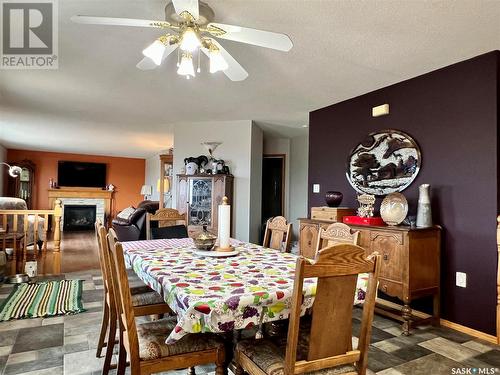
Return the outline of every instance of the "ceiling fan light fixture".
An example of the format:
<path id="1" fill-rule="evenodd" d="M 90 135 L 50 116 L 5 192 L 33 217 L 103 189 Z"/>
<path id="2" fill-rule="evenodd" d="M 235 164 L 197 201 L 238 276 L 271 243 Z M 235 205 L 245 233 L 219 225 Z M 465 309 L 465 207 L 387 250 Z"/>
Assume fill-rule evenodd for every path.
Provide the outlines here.
<path id="1" fill-rule="evenodd" d="M 222 55 L 219 49 L 210 49 L 209 55 L 210 63 L 210 73 L 216 73 L 216 72 L 225 70 L 229 67 L 228 64 Z"/>
<path id="2" fill-rule="evenodd" d="M 188 52 L 193 52 L 201 46 L 201 42 L 195 30 L 191 27 L 187 27 L 182 34 L 182 36 L 180 46 L 181 50 Z"/>
<path id="3" fill-rule="evenodd" d="M 191 53 L 183 53 L 182 56 L 177 72 L 180 75 L 186 76 L 187 80 L 188 78 L 189 80 L 190 76 L 195 77 L 195 72 Z"/>
<path id="4" fill-rule="evenodd" d="M 151 59 L 157 66 L 161 65 L 166 48 L 166 46 L 168 43 L 168 39 L 166 36 L 162 36 L 145 49 L 143 51 L 143 55 Z"/>

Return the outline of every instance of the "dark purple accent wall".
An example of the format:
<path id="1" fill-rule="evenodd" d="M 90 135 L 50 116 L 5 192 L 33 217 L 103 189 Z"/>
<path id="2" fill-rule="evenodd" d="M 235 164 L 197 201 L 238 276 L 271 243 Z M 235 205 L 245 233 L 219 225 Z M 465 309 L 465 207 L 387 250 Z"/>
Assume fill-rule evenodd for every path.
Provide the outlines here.
<path id="1" fill-rule="evenodd" d="M 412 136 L 420 146 L 422 154 L 422 167 L 417 178 L 403 193 L 409 199 L 411 215 L 416 213 L 419 184 L 431 183 L 433 217 L 435 222 L 443 226 L 442 268 L 442 318 L 491 334 L 495 334 L 496 278 L 497 261 L 496 238 L 496 219 L 499 201 L 498 188 L 498 147 L 497 132 L 499 124 L 499 79 L 500 51 L 494 51 L 382 89 L 317 110 L 310 113 L 309 148 L 309 207 L 324 205 L 324 193 L 328 190 L 338 190 L 344 193 L 343 206 L 357 207 L 356 194 L 345 177 L 346 159 L 352 148 L 370 132 L 386 129 L 402 130 Z M 390 103 L 390 114 L 376 119 L 371 116 L 372 106 Z M 455 287 L 455 271 L 467 272 L 467 288 Z M 321 194 L 312 193 L 312 183 L 321 183 Z"/>

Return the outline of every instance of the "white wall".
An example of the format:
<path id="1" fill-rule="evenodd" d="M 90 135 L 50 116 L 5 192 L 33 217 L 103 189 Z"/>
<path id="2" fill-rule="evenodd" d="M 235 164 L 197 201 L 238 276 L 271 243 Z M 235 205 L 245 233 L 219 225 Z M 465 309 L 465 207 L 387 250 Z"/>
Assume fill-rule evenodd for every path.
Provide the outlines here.
<path id="1" fill-rule="evenodd" d="M 3 196 L 4 192 L 4 183 L 7 172 L 6 166 L 0 166 L 0 196 Z M 7 150 L 4 146 L 0 145 L 0 162 L 6 162 L 7 154 Z"/>
<path id="2" fill-rule="evenodd" d="M 263 131 L 255 124 L 252 125 L 251 164 L 250 187 L 250 242 L 257 243 L 259 242 L 259 237 L 261 225 L 262 207 L 262 165 L 263 161 L 262 157 L 263 153 Z"/>
<path id="3" fill-rule="evenodd" d="M 290 194 L 289 205 L 290 211 L 289 220 L 293 223 L 294 241 L 298 240 L 298 233 L 299 225 L 297 218 L 308 216 L 308 209 L 307 205 L 308 193 L 308 159 L 309 141 L 308 134 L 304 136 L 294 137 L 290 139 Z"/>
<path id="4" fill-rule="evenodd" d="M 157 190 L 157 180 L 159 179 L 160 171 L 160 161 L 159 154 L 146 158 L 145 165 L 145 185 L 152 185 L 152 193 L 151 200 L 159 201 L 159 194 Z"/>
<path id="5" fill-rule="evenodd" d="M 251 212 L 251 197 L 257 202 L 260 190 L 251 196 L 251 177 L 261 175 L 262 171 L 258 164 L 254 163 L 252 169 L 252 155 L 259 152 L 258 144 L 263 142 L 259 137 L 259 130 L 255 129 L 251 120 L 238 120 L 236 121 L 217 121 L 175 124 L 174 129 L 174 174 L 173 203 L 175 207 L 177 186 L 176 176 L 184 166 L 183 160 L 187 157 L 206 154 L 206 150 L 200 143 L 208 141 L 223 142 L 214 152 L 215 157 L 225 160 L 235 178 L 234 183 L 233 214 L 232 220 L 234 236 L 246 242 L 258 234 L 251 233 L 250 219 L 255 220 L 255 216 Z M 260 157 L 262 157 L 262 146 L 260 146 Z M 252 137 L 256 137 L 253 143 Z"/>

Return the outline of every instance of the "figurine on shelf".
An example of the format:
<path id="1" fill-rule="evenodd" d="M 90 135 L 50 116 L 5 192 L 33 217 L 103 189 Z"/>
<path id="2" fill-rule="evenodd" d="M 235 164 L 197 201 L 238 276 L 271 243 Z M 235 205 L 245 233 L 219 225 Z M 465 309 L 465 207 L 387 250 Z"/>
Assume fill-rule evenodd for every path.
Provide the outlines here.
<path id="1" fill-rule="evenodd" d="M 219 174 L 223 173 L 223 169 L 225 165 L 225 164 L 224 160 L 218 159 L 213 159 L 212 162 L 212 174 Z"/>
<path id="2" fill-rule="evenodd" d="M 205 155 L 201 155 L 197 157 L 189 157 L 184 159 L 184 163 L 186 168 L 186 174 L 190 175 L 194 175 L 195 174 L 201 169 L 205 167 L 208 163 L 208 159 Z"/>
<path id="3" fill-rule="evenodd" d="M 359 201 L 360 206 L 357 211 L 357 216 L 365 218 L 374 216 L 374 212 L 375 196 L 370 194 L 362 194 L 357 197 L 358 203 Z"/>

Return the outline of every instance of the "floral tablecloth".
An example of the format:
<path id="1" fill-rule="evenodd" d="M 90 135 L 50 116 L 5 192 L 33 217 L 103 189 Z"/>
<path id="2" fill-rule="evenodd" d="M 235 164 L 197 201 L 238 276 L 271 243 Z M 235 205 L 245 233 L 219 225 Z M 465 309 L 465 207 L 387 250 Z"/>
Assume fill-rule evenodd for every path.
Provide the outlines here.
<path id="1" fill-rule="evenodd" d="M 189 333 L 208 332 L 224 332 L 252 327 L 261 323 L 285 319 L 289 316 L 293 291 L 294 273 L 297 256 L 251 244 L 232 240 L 232 244 L 241 252 L 236 256 L 223 258 L 204 257 L 194 253 L 195 249 L 191 239 L 159 240 L 127 242 L 123 243 L 127 265 L 132 268 L 143 281 L 163 296 L 165 300 L 178 316 L 178 324 L 167 339 L 167 343 L 173 343 Z M 304 294 L 303 311 L 312 306 L 316 290 L 316 279 L 305 279 L 304 284 Z M 356 305 L 364 300 L 368 277 L 360 276 L 354 301 Z"/>

